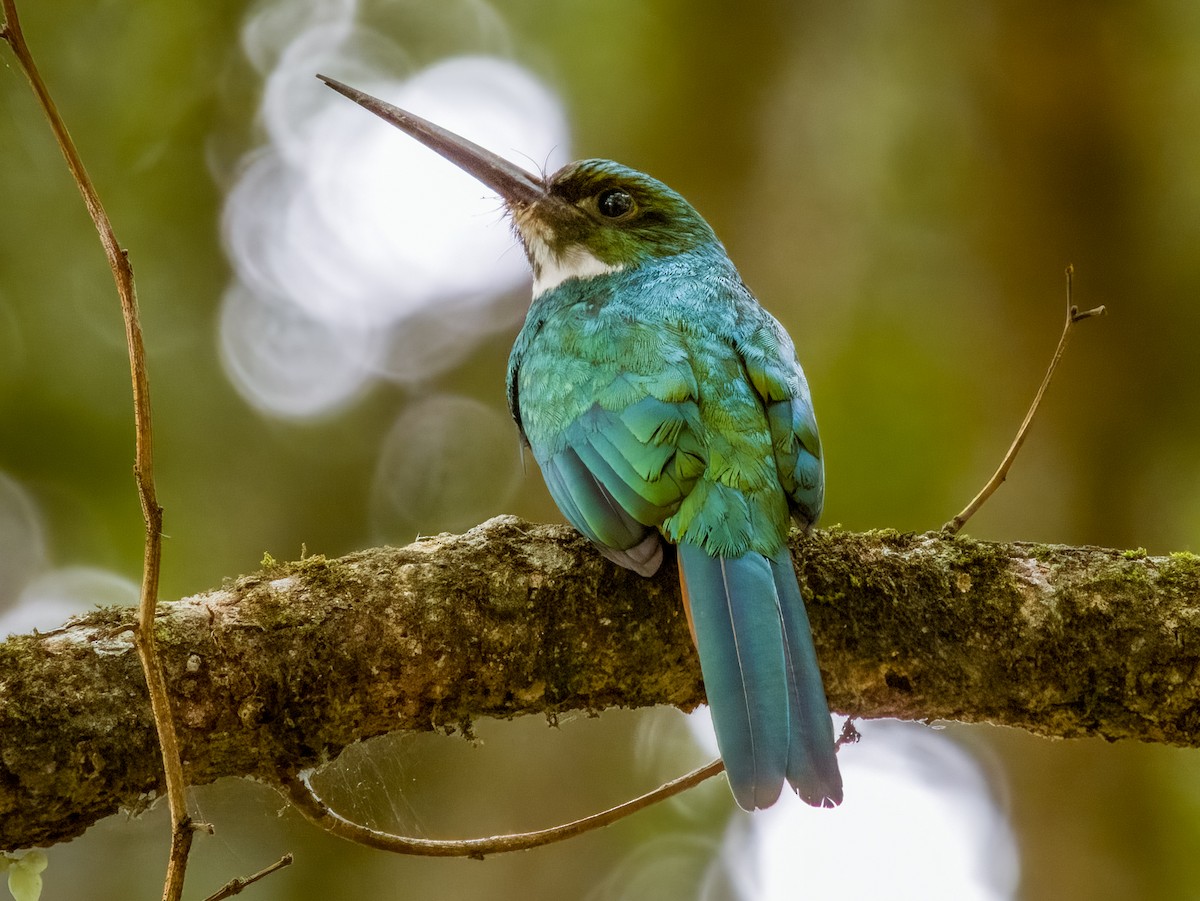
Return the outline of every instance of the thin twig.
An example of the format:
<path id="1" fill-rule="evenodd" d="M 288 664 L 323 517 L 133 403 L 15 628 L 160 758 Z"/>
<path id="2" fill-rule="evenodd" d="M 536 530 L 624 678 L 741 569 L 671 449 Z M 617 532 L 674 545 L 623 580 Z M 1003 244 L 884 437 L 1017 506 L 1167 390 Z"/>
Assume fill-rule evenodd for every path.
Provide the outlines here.
<path id="1" fill-rule="evenodd" d="M 132 270 L 126 253 L 121 247 L 89 175 L 36 65 L 21 28 L 15 0 L 0 0 L 4 15 L 0 35 L 9 44 L 36 95 L 95 226 L 114 277 L 124 319 L 131 372 L 135 422 L 135 459 L 134 472 L 145 525 L 144 559 L 138 622 L 135 639 L 148 687 L 152 711 L 160 743 L 173 830 L 169 865 L 163 893 L 164 901 L 178 901 L 182 893 L 185 869 L 193 835 L 192 823 L 187 812 L 184 777 L 166 682 L 154 635 L 154 618 L 156 609 L 161 558 L 162 509 L 156 498 L 153 470 L 151 408 L 143 342 Z"/>
<path id="2" fill-rule="evenodd" d="M 216 892 L 207 897 L 204 901 L 220 901 L 241 893 L 248 886 L 292 864 L 293 856 L 290 852 L 282 856 L 278 861 L 250 876 L 243 878 L 236 878 L 232 880 Z"/>
<path id="3" fill-rule="evenodd" d="M 1079 321 L 1106 313 L 1104 305 L 1085 311 L 1080 311 L 1072 303 L 1072 288 L 1073 266 L 1067 265 L 1066 272 L 1067 307 L 1065 322 L 1056 350 L 1030 408 L 1001 464 L 988 482 L 964 510 L 944 525 L 942 531 L 950 535 L 956 534 L 998 488 L 1005 479 L 1027 435 L 1034 417 L 1040 405 L 1058 364 L 1065 351 L 1072 328 Z"/>
<path id="4" fill-rule="evenodd" d="M 465 857 L 482 860 L 486 855 L 526 850 L 564 840 L 603 827 L 693 787 L 725 770 L 723 762 L 719 759 L 686 775 L 665 784 L 641 796 L 599 813 L 568 823 L 537 831 L 463 840 L 436 840 L 400 836 L 376 830 L 348 820 L 330 809 L 315 793 L 305 777 L 288 775 L 281 778 L 281 790 L 307 820 L 334 835 L 365 846 L 401 854 L 436 857 Z"/>

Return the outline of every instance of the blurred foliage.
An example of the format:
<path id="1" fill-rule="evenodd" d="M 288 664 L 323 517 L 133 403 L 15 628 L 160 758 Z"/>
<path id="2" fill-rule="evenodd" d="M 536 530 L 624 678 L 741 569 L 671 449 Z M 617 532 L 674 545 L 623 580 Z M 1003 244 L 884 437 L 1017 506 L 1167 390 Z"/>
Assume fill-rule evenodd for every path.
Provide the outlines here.
<path id="1" fill-rule="evenodd" d="M 1010 479 L 968 528 L 980 537 L 1197 551 L 1200 507 L 1200 407 L 1191 403 L 1200 334 L 1200 6 L 1181 0 L 1122 3 L 717 3 L 680 0 L 466 4 L 443 17 L 414 1 L 368 4 L 361 13 L 420 62 L 497 43 L 563 93 L 576 131 L 575 154 L 612 157 L 657 175 L 688 196 L 721 234 L 747 282 L 793 333 L 812 385 L 828 456 L 828 523 L 922 529 L 940 526 L 976 491 L 1004 451 L 1049 359 L 1063 315 L 1063 266 L 1075 263 L 1077 304 L 1107 304 L 1110 316 L 1081 325 Z M 240 55 L 246 3 L 101 3 L 23 3 L 24 29 L 136 267 L 153 389 L 159 493 L 166 510 L 165 598 L 203 589 L 256 567 L 263 554 L 342 553 L 372 542 L 369 489 L 381 438 L 412 393 L 381 387 L 340 416 L 305 425 L 266 420 L 245 405 L 225 380 L 216 351 L 214 313 L 228 277 L 217 226 L 231 161 L 253 145 L 260 81 Z M 42 510 L 53 563 L 98 565 L 136 579 L 143 540 L 134 487 L 127 366 L 117 301 L 94 233 L 24 81 L 4 52 L 0 90 L 0 470 L 29 489 Z M 1166 748 L 1040 741 L 1023 734 L 953 730 L 992 761 L 1020 837 L 1024 899 L 1190 897 L 1200 877 L 1200 755 Z M 253 889 L 257 897 L 581 897 L 647 836 L 678 828 L 698 838 L 697 867 L 728 812 L 722 800 L 689 817 L 672 807 L 562 847 L 485 863 L 393 860 L 311 833 L 267 789 L 219 785 L 194 794 L 219 836 L 197 842 L 193 897 L 295 849 L 299 863 Z M 636 783 L 630 739 L 642 714 L 577 721 L 554 733 L 533 722 L 489 727 L 489 748 L 420 740 L 404 753 L 417 787 L 400 795 L 416 826 L 433 834 L 535 827 L 615 801 Z M 149 896 L 158 889 L 167 833 L 161 810 L 137 823 L 109 821 L 50 857 L 44 898 Z M 503 368 L 511 336 L 501 336 L 431 389 L 461 392 L 503 412 Z M 558 517 L 534 473 L 508 511 L 539 520 Z M 685 768 L 679 760 L 653 769 L 653 779 Z"/>

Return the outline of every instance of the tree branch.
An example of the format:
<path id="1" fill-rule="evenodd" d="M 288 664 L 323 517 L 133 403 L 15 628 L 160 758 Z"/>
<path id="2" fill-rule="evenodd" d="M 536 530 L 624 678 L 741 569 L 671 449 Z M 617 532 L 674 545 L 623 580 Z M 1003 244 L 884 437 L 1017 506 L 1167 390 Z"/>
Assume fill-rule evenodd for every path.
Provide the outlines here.
<path id="1" fill-rule="evenodd" d="M 648 581 L 606 562 L 570 529 L 499 517 L 461 536 L 442 535 L 399 549 L 372 549 L 334 560 L 312 557 L 230 583 L 226 587 L 159 606 L 156 630 L 177 715 L 188 782 L 199 785 L 227 775 L 253 776 L 273 784 L 335 754 L 355 740 L 395 730 L 469 730 L 473 718 L 667 704 L 689 711 L 704 697 L 671 565 Z M 947 536 L 823 531 L 793 542 L 832 707 L 853 716 L 990 721 L 1061 738 L 1092 735 L 1200 746 L 1200 559 L 1187 553 L 1154 558 L 1139 552 L 1026 544 L 997 544 Z M 51 633 L 11 638 L 0 646 L 0 849 L 69 839 L 120 808 L 137 809 L 164 787 L 153 725 L 132 637 L 135 610 L 99 609 Z"/>

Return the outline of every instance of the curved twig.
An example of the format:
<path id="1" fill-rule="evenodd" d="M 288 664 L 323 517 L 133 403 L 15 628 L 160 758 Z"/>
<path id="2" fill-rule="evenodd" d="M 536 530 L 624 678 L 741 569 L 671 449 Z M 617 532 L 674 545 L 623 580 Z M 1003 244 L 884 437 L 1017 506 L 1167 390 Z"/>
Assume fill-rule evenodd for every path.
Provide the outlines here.
<path id="1" fill-rule="evenodd" d="M 307 780 L 307 774 L 282 776 L 280 790 L 305 818 L 317 826 L 343 839 L 377 849 L 407 855 L 483 859 L 486 855 L 526 850 L 571 838 L 589 831 L 610 825 L 623 818 L 691 788 L 724 770 L 724 762 L 719 759 L 636 798 L 609 809 L 568 823 L 537 831 L 461 840 L 437 840 L 400 836 L 373 829 L 346 819 L 328 807 L 316 794 Z"/>
<path id="2" fill-rule="evenodd" d="M 1066 272 L 1067 308 L 1063 329 L 1056 349 L 1043 380 L 1027 413 L 1000 465 L 986 485 L 962 511 L 943 526 L 942 531 L 950 535 L 956 534 L 998 488 L 1005 479 L 1026 438 L 1033 419 L 1040 405 L 1058 364 L 1065 351 L 1072 326 L 1079 321 L 1106 313 L 1104 305 L 1082 312 L 1072 304 L 1072 288 L 1073 266 L 1067 265 Z"/>
<path id="3" fill-rule="evenodd" d="M 184 776 L 166 682 L 155 638 L 154 627 L 161 560 L 162 507 L 157 502 L 153 472 L 151 408 L 143 342 L 132 269 L 65 124 L 36 65 L 21 28 L 15 0 L 0 0 L 3 15 L 0 36 L 10 45 L 39 102 L 95 226 L 114 278 L 124 319 L 131 373 L 135 423 L 135 458 L 134 473 L 145 526 L 143 574 L 135 639 L 146 680 L 163 760 L 172 825 L 172 841 L 163 901 L 176 901 L 181 897 L 187 860 L 195 829 L 187 812 Z"/>

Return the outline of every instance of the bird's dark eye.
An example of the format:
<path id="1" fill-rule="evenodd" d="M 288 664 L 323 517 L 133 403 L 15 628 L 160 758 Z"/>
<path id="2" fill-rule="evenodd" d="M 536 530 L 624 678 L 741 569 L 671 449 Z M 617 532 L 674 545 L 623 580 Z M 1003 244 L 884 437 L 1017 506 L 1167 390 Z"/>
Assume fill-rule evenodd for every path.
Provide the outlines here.
<path id="1" fill-rule="evenodd" d="M 604 190 L 598 197 L 597 202 L 600 213 L 607 218 L 619 218 L 630 212 L 634 206 L 634 201 L 630 194 L 618 188 Z"/>

